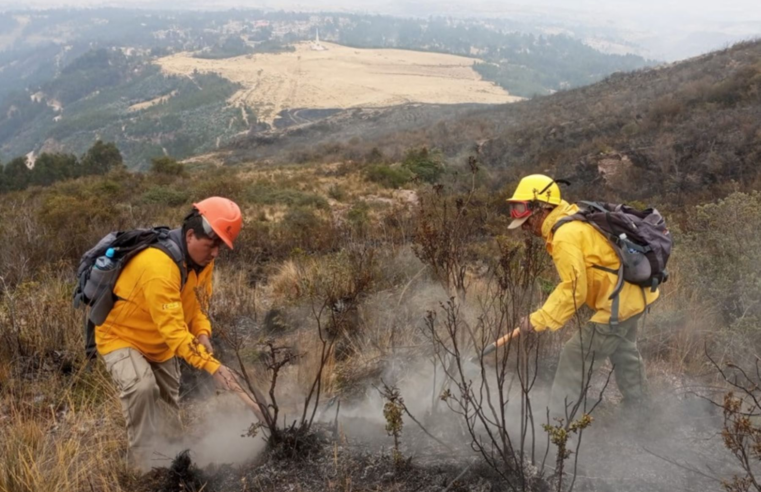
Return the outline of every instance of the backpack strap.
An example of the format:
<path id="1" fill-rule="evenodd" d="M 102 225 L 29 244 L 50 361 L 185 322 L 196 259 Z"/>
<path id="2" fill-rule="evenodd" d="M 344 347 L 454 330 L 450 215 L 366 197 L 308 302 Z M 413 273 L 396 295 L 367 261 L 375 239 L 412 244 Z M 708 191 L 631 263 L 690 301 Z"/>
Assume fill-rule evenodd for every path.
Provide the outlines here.
<path id="1" fill-rule="evenodd" d="M 612 328 L 616 328 L 619 323 L 619 317 L 620 297 L 619 293 L 615 293 L 615 297 L 613 297 L 611 308 L 611 314 L 609 323 Z"/>
<path id="2" fill-rule="evenodd" d="M 559 228 L 566 224 L 576 220 L 584 222 L 589 223 L 586 219 L 585 213 L 579 212 L 572 215 L 567 216 L 560 219 L 552 226 L 551 233 L 554 235 Z"/>
<path id="3" fill-rule="evenodd" d="M 184 288 L 187 280 L 188 273 L 185 261 L 185 255 L 180 245 L 172 239 L 168 231 L 163 231 L 159 234 L 158 241 L 152 246 L 162 251 L 170 257 L 177 265 L 180 271 L 181 277 L 181 285 L 180 289 Z"/>
<path id="4" fill-rule="evenodd" d="M 568 223 L 577 220 L 584 222 L 590 225 L 607 239 L 611 245 L 619 260 L 619 270 L 611 269 L 597 265 L 591 267 L 617 275 L 617 281 L 614 289 L 608 300 L 612 300 L 611 311 L 610 325 L 614 327 L 619 324 L 619 317 L 620 293 L 624 285 L 624 261 L 617 245 L 609 236 L 594 223 L 587 220 L 585 212 L 581 211 L 558 220 L 551 230 L 554 235 L 559 228 Z M 589 209 L 606 213 L 610 212 L 597 202 L 578 202 Z"/>
<path id="5" fill-rule="evenodd" d="M 608 210 L 599 203 L 598 202 L 586 201 L 577 202 L 582 205 L 588 209 L 592 209 L 598 212 L 607 213 L 610 211 Z"/>

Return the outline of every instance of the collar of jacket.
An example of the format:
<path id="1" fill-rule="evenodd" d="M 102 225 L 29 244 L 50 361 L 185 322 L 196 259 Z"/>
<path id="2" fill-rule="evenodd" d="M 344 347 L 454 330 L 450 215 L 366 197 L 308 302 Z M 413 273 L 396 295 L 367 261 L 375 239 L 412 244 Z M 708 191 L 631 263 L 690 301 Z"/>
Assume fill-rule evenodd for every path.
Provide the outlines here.
<path id="1" fill-rule="evenodd" d="M 182 228 L 178 228 L 169 231 L 169 238 L 174 242 L 179 245 L 185 259 L 186 264 L 188 267 L 196 272 L 196 274 L 200 273 L 204 268 L 194 262 L 187 252 L 187 247 L 185 237 L 182 233 Z"/>
<path id="2" fill-rule="evenodd" d="M 572 215 L 580 210 L 577 205 L 572 205 L 562 199 L 559 205 L 558 204 L 546 218 L 542 226 L 542 235 L 545 241 L 548 251 L 551 247 L 552 239 L 552 229 L 554 226 L 561 218 Z"/>

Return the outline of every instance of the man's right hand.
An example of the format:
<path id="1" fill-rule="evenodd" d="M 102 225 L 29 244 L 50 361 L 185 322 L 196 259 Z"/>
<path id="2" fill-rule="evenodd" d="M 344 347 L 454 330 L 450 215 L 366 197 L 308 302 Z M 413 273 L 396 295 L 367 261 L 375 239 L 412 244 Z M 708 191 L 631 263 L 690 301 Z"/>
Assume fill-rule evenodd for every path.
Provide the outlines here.
<path id="1" fill-rule="evenodd" d="M 220 388 L 227 390 L 231 390 L 236 389 L 239 387 L 233 371 L 222 364 L 213 375 L 213 379 Z"/>
<path id="2" fill-rule="evenodd" d="M 522 317 L 519 323 L 520 332 L 523 334 L 527 334 L 535 331 L 533 326 L 532 325 L 528 316 Z"/>

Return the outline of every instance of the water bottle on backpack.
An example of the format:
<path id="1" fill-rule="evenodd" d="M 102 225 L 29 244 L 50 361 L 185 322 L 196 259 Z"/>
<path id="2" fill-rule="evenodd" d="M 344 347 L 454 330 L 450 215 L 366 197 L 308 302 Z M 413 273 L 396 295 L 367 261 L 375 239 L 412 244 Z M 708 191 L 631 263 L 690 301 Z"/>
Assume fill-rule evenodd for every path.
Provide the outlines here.
<path id="1" fill-rule="evenodd" d="M 84 295 L 88 301 L 93 301 L 102 295 L 103 293 L 112 289 L 119 272 L 117 268 L 118 263 L 115 259 L 115 248 L 109 247 L 103 255 L 99 256 L 95 259 L 83 290 Z"/>
<path id="2" fill-rule="evenodd" d="M 104 255 L 97 258 L 94 265 L 95 269 L 107 271 L 112 269 L 116 267 L 116 261 L 114 261 L 115 252 L 114 248 L 108 248 Z"/>

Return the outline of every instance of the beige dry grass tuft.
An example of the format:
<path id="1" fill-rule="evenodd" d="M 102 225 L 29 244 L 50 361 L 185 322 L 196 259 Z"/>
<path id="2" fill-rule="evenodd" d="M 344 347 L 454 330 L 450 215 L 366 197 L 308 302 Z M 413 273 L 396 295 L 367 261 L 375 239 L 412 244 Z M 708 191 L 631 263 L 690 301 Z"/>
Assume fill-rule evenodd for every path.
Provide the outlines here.
<path id="1" fill-rule="evenodd" d="M 38 492 L 115 491 L 122 490 L 120 483 L 130 476 L 123 459 L 126 441 L 123 419 L 117 398 L 111 389 L 107 375 L 99 369 L 89 375 L 80 377 L 80 388 L 60 390 L 68 385 L 58 377 L 51 377 L 22 387 L 15 391 L 6 391 L 1 403 L 0 436 L 0 492 Z"/>

